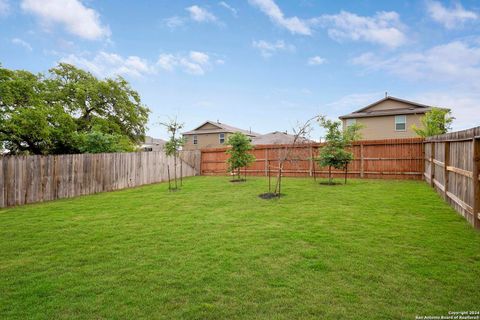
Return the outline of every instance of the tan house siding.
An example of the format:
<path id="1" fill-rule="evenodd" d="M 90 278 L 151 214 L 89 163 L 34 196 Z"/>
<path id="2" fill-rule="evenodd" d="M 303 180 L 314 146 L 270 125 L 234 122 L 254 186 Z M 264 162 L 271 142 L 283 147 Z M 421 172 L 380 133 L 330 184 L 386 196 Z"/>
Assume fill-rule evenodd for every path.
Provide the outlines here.
<path id="1" fill-rule="evenodd" d="M 359 118 L 356 119 L 356 123 L 365 127 L 361 129 L 362 140 L 388 139 L 403 138 L 409 138 L 418 137 L 411 127 L 415 125 L 418 127 L 422 127 L 421 120 L 424 114 L 413 114 L 409 115 L 406 115 L 406 131 L 395 131 L 395 116 L 383 116 Z M 346 119 L 342 120 L 344 128 L 346 125 Z"/>
<path id="2" fill-rule="evenodd" d="M 218 122 L 207 121 L 195 129 L 182 134 L 185 139 L 186 139 L 184 147 L 185 150 L 196 150 L 206 148 L 213 148 L 224 147 L 229 136 L 235 132 L 241 132 L 246 135 L 252 138 L 259 135 L 258 133 L 255 133 L 250 130 L 249 131 L 237 128 Z M 220 136 L 222 133 L 224 136 L 224 143 L 220 143 Z M 197 144 L 193 144 L 195 135 L 197 138 Z"/>
<path id="3" fill-rule="evenodd" d="M 225 144 L 220 144 L 219 139 L 219 133 L 206 133 L 202 134 L 197 134 L 197 144 L 193 144 L 194 135 L 183 135 L 186 139 L 185 146 L 184 144 L 184 149 L 189 150 L 195 150 L 205 148 L 212 148 L 223 147 Z M 225 143 L 227 140 L 230 133 L 225 133 Z M 219 128 L 214 128 L 217 129 Z"/>

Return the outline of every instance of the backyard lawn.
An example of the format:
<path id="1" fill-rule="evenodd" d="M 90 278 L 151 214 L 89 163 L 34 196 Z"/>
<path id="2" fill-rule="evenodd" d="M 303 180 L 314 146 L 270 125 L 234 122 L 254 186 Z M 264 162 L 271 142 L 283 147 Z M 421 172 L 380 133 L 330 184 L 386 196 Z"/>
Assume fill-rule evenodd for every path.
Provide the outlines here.
<path id="1" fill-rule="evenodd" d="M 450 311 L 480 310 L 480 235 L 422 181 L 351 180 L 348 185 L 324 186 L 307 179 L 284 179 L 285 196 L 279 200 L 263 200 L 256 196 L 267 191 L 265 179 L 250 179 L 245 183 L 230 183 L 226 177 L 197 177 L 184 180 L 183 190 L 169 193 L 165 183 L 133 189 L 0 210 L 0 319 L 137 319 L 141 318 L 190 319 L 252 319 L 256 318 L 295 319 L 413 319 L 417 315 L 445 315 Z"/>

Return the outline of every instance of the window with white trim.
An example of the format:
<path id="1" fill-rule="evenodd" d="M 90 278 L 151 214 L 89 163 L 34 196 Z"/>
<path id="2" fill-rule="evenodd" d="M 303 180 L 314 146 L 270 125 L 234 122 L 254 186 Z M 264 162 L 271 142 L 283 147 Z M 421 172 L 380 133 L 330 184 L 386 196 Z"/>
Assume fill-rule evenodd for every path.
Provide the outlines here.
<path id="1" fill-rule="evenodd" d="M 395 117 L 395 131 L 406 131 L 406 115 L 398 115 L 396 116 Z"/>
<path id="2" fill-rule="evenodd" d="M 220 144 L 224 144 L 225 140 L 225 133 L 219 133 L 219 142 Z"/>
<path id="3" fill-rule="evenodd" d="M 193 135 L 193 143 L 194 145 L 198 144 L 198 140 L 197 135 Z"/>
<path id="4" fill-rule="evenodd" d="M 356 124 L 356 119 L 346 119 L 346 126 L 348 127 Z"/>

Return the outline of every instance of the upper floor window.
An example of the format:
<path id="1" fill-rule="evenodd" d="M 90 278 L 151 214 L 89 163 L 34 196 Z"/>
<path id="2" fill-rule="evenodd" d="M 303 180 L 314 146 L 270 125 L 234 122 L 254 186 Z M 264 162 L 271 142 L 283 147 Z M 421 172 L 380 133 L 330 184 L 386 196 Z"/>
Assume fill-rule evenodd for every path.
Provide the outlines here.
<path id="1" fill-rule="evenodd" d="M 225 133 L 220 133 L 219 136 L 219 142 L 220 144 L 224 144 L 225 140 Z"/>
<path id="2" fill-rule="evenodd" d="M 398 131 L 406 131 L 406 115 L 399 115 L 395 116 L 395 130 Z"/>
<path id="3" fill-rule="evenodd" d="M 198 140 L 197 135 L 193 135 L 193 143 L 194 145 L 198 144 Z"/>
<path id="4" fill-rule="evenodd" d="M 356 119 L 346 119 L 346 126 L 348 127 L 356 124 Z"/>

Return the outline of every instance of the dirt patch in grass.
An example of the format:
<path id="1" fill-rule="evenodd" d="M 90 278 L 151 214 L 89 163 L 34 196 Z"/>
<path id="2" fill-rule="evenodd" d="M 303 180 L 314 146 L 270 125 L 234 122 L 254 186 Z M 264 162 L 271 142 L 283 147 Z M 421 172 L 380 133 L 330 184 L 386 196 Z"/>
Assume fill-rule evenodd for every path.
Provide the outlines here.
<path id="1" fill-rule="evenodd" d="M 228 180 L 233 183 L 245 182 L 247 180 L 245 179 L 231 179 L 233 180 Z"/>
<path id="2" fill-rule="evenodd" d="M 279 198 L 280 196 L 279 194 L 268 192 L 270 193 L 264 193 L 259 195 L 260 198 L 262 199 L 266 199 L 266 200 L 270 199 Z"/>
<path id="3" fill-rule="evenodd" d="M 332 181 L 334 182 L 325 181 L 319 182 L 320 185 L 333 186 L 342 185 L 345 183 L 338 182 Z"/>

